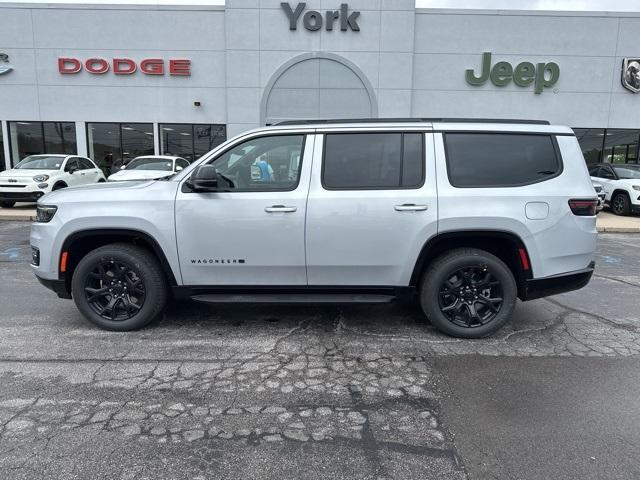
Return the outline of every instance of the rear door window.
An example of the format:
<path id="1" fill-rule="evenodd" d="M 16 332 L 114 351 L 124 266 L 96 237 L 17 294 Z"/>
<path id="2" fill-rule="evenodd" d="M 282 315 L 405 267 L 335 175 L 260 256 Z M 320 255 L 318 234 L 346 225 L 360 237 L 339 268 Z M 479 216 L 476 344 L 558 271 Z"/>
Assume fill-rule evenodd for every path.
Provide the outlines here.
<path id="1" fill-rule="evenodd" d="M 419 188 L 424 182 L 425 161 L 424 152 L 424 137 L 422 133 L 384 133 L 346 133 L 326 134 L 325 138 L 322 181 L 324 187 L 328 189 L 382 189 Z"/>
<path id="2" fill-rule="evenodd" d="M 524 185 L 540 182 L 558 175 L 562 170 L 552 135 L 536 134 L 489 133 L 477 133 L 445 133 L 444 137 L 449 179 L 454 187 L 504 187 Z"/>

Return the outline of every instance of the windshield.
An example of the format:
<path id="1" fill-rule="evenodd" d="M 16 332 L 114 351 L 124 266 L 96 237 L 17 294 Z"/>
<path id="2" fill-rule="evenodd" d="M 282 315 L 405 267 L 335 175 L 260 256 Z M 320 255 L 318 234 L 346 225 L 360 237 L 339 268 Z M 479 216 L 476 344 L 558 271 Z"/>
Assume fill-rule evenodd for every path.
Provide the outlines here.
<path id="1" fill-rule="evenodd" d="M 613 167 L 616 173 L 620 179 L 640 179 L 640 167 L 638 166 L 626 165 L 628 166 L 621 167 L 615 166 Z"/>
<path id="2" fill-rule="evenodd" d="M 30 156 L 25 158 L 14 167 L 16 169 L 46 170 L 55 170 L 60 168 L 63 162 L 64 157 L 56 156 Z"/>
<path id="3" fill-rule="evenodd" d="M 126 170 L 150 170 L 173 171 L 173 161 L 161 158 L 136 158 L 126 165 Z"/>

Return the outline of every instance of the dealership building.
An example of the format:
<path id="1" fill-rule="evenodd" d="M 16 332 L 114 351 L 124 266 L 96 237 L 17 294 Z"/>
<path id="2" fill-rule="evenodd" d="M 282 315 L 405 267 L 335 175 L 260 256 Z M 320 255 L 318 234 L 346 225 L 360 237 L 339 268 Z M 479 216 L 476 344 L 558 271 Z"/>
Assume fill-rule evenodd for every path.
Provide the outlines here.
<path id="1" fill-rule="evenodd" d="M 39 153 L 70 153 L 89 156 L 102 165 L 144 154 L 172 154 L 195 159 L 229 137 L 258 126 L 294 119 L 402 117 L 461 117 L 542 119 L 574 128 L 588 161 L 637 162 L 640 130 L 640 13 L 626 13 L 416 9 L 414 0 L 315 0 L 284 2 L 277 0 L 228 0 L 224 6 L 166 5 L 0 4 L 0 122 L 0 169 L 9 168 L 28 155 Z"/>

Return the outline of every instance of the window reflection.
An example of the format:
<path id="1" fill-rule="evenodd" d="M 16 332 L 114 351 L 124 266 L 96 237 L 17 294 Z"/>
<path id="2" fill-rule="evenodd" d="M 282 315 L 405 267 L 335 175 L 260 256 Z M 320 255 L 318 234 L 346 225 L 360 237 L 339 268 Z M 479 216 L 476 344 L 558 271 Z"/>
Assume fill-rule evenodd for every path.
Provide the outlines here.
<path id="1" fill-rule="evenodd" d="M 9 133 L 11 141 L 11 155 L 13 163 L 16 164 L 22 159 L 30 155 L 48 153 L 58 154 L 63 153 L 73 154 L 77 153 L 77 148 L 75 128 L 75 123 L 71 122 L 28 122 L 18 121 L 16 122 L 9 122 Z"/>
<path id="2" fill-rule="evenodd" d="M 609 163 L 637 163 L 638 140 L 640 132 L 639 130 L 619 129 L 606 129 L 605 144 L 603 157 L 603 161 Z"/>
<path id="3" fill-rule="evenodd" d="M 640 130 L 626 129 L 587 129 L 575 128 L 574 131 L 582 149 L 586 162 L 590 164 L 601 162 L 610 163 L 638 163 L 638 140 L 640 136 Z"/>
<path id="4" fill-rule="evenodd" d="M 95 161 L 106 174 L 112 173 L 137 156 L 154 154 L 153 125 L 149 123 L 87 123 L 87 130 L 89 157 Z"/>
<path id="5" fill-rule="evenodd" d="M 171 155 L 183 157 L 191 162 L 208 152 L 226 140 L 226 126 L 213 124 L 162 124 L 159 126 L 161 139 L 161 153 L 164 155 Z"/>

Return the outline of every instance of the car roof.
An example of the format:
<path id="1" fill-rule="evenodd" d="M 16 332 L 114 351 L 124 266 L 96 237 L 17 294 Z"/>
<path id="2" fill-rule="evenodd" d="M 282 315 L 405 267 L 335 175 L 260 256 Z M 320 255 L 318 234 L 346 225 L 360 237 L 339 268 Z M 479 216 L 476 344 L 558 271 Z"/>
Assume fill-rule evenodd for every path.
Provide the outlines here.
<path id="1" fill-rule="evenodd" d="M 306 131 L 327 132 L 345 129 L 361 130 L 404 129 L 442 131 L 497 131 L 531 133 L 544 133 L 568 135 L 574 135 L 573 130 L 567 126 L 557 125 L 552 125 L 547 121 L 542 120 L 512 119 L 460 118 L 365 118 L 363 119 L 335 119 L 313 120 L 295 120 L 279 122 L 272 125 L 252 130 L 251 133 L 270 131 L 295 130 Z"/>

